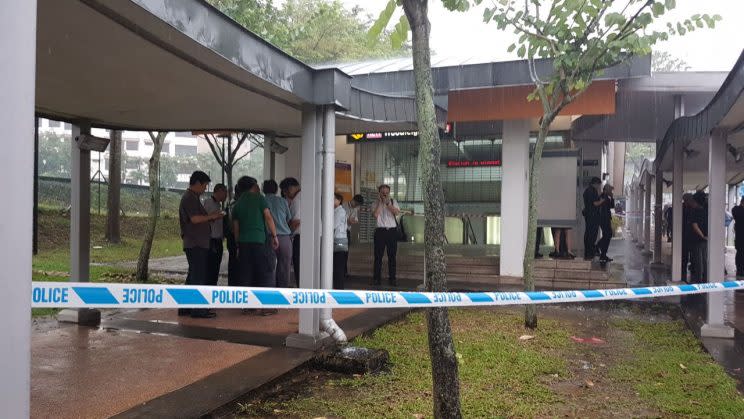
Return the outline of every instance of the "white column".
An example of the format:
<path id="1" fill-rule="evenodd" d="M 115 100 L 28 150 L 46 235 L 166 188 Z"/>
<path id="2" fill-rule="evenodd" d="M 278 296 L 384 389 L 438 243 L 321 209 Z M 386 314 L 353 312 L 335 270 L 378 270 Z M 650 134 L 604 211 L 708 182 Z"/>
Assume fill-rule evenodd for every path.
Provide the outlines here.
<path id="1" fill-rule="evenodd" d="M 647 173 L 644 185 L 644 217 L 643 246 L 643 255 L 650 255 L 652 246 L 651 237 L 651 193 L 653 185 L 651 173 Z"/>
<path id="2" fill-rule="evenodd" d="M 724 280 L 724 252 L 725 238 L 724 215 L 726 187 L 726 167 L 727 139 L 725 133 L 717 131 L 709 136 L 709 157 L 708 180 L 709 186 L 708 209 L 708 240 L 707 244 L 708 260 L 708 282 L 720 282 Z M 707 337 L 734 338 L 734 329 L 724 324 L 724 301 L 725 293 L 707 293 L 707 319 L 701 330 L 701 335 Z"/>
<path id="3" fill-rule="evenodd" d="M 629 230 L 632 242 L 637 242 L 638 238 L 637 233 L 637 222 L 639 214 L 637 199 L 637 186 L 631 182 L 628 200 L 629 204 L 628 211 L 629 226 Z"/>
<path id="4" fill-rule="evenodd" d="M 0 1 L 0 49 L 3 53 L 3 61 L 0 67 L 0 122 L 4 133 L 3 151 L 0 155 L 0 166 L 4 171 L 4 183 L 12 187 L 14 197 L 12 205 L 4 205 L 0 211 L 0 238 L 0 262 L 3 272 L 3 285 L 0 294 L 0 306 L 6 314 L 0 326 L 0 402 L 3 417 L 16 418 L 30 417 L 30 376 L 31 284 L 33 204 L 34 110 L 36 39 L 36 0 L 21 1 Z"/>
<path id="5" fill-rule="evenodd" d="M 84 122 L 72 124 L 71 143 L 71 196 L 70 219 L 70 281 L 77 282 L 90 282 L 90 158 L 91 151 L 78 148 L 78 136 L 82 134 L 90 134 L 90 123 Z M 82 309 L 65 309 L 60 311 L 57 316 L 58 321 L 74 323 L 90 326 L 97 326 L 100 322 L 100 311 L 96 309 L 80 308 Z"/>
<path id="6" fill-rule="evenodd" d="M 71 198 L 70 221 L 71 282 L 86 282 L 90 280 L 89 273 L 90 251 L 90 151 L 79 148 L 76 139 L 80 134 L 90 134 L 90 124 L 73 124 L 72 129 L 71 140 Z"/>
<path id="7" fill-rule="evenodd" d="M 677 282 L 681 281 L 683 273 L 682 260 L 682 243 L 683 225 L 682 196 L 684 192 L 684 149 L 682 143 L 678 139 L 674 139 L 673 144 L 673 152 L 672 217 L 672 281 Z M 675 96 L 675 108 L 674 114 L 677 119 L 684 115 L 684 105 L 681 96 Z"/>
<path id="8" fill-rule="evenodd" d="M 320 191 L 316 180 L 320 177 L 316 163 L 320 139 L 318 135 L 318 113 L 316 107 L 309 106 L 303 109 L 302 116 L 301 175 L 300 181 L 302 189 L 300 207 L 300 267 L 300 288 L 315 289 L 319 288 L 319 260 L 316 254 L 320 214 L 318 210 L 318 198 Z M 319 321 L 320 309 L 299 309 L 299 334 L 287 336 L 286 345 L 290 347 L 315 348 L 320 344 Z"/>
<path id="9" fill-rule="evenodd" d="M 663 172 L 659 168 L 655 176 L 654 205 L 654 230 L 653 253 L 653 264 L 658 266 L 662 265 L 662 208 L 663 186 Z"/>
<path id="10" fill-rule="evenodd" d="M 321 250 L 321 289 L 333 289 L 333 227 L 335 171 L 335 112 L 333 106 L 327 106 L 324 110 L 322 160 L 323 158 L 322 175 L 321 204 L 322 221 Z M 321 313 L 321 320 L 331 319 L 331 309 L 323 309 Z"/>
<path id="11" fill-rule="evenodd" d="M 275 134 L 264 134 L 263 161 L 263 180 L 273 179 L 276 180 L 275 153 L 271 151 L 271 145 L 275 137 Z"/>
<path id="12" fill-rule="evenodd" d="M 500 265 L 500 274 L 504 276 L 523 277 L 523 261 L 526 242 L 528 215 L 527 211 L 528 205 L 529 145 L 529 129 L 530 125 L 528 120 L 508 120 L 503 122 L 503 134 L 502 157 L 503 164 L 502 187 Z"/>

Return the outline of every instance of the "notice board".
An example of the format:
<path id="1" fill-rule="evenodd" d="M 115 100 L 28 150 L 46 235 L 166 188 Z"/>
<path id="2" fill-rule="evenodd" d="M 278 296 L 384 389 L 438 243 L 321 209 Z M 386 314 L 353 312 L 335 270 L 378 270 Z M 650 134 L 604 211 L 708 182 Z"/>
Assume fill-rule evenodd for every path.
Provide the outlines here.
<path id="1" fill-rule="evenodd" d="M 545 151 L 541 160 L 541 171 L 539 179 L 537 202 L 539 224 L 544 226 L 565 227 L 570 227 L 575 225 L 577 218 L 577 195 L 578 153 L 572 150 L 561 150 L 556 152 Z"/>
<path id="2" fill-rule="evenodd" d="M 353 198 L 352 179 L 352 169 L 351 164 L 339 162 L 335 162 L 335 192 L 340 194 L 344 197 L 344 202 L 348 202 Z"/>

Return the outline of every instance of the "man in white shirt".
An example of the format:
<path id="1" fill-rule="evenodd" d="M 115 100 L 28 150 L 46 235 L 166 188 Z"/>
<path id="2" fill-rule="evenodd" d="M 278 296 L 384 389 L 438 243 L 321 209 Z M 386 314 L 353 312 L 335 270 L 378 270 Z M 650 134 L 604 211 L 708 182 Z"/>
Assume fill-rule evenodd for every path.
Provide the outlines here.
<path id="1" fill-rule="evenodd" d="M 382 257 L 387 248 L 388 265 L 389 269 L 389 284 L 392 286 L 397 286 L 396 275 L 396 263 L 397 245 L 399 233 L 397 227 L 397 222 L 395 217 L 401 212 L 398 203 L 390 197 L 390 186 L 382 184 L 378 188 L 378 197 L 372 204 L 372 213 L 376 220 L 376 227 L 374 235 L 374 254 L 373 285 L 381 285 L 381 279 Z"/>
<path id="2" fill-rule="evenodd" d="M 223 223 L 223 218 L 218 218 L 210 223 L 210 245 L 208 263 L 208 283 L 205 285 L 211 285 L 216 286 L 219 278 L 220 268 L 223 256 L 223 242 L 224 238 Z M 227 199 L 227 190 L 225 184 L 216 184 L 212 192 L 212 196 L 207 198 L 203 203 L 204 209 L 210 214 L 222 211 L 222 203 Z"/>

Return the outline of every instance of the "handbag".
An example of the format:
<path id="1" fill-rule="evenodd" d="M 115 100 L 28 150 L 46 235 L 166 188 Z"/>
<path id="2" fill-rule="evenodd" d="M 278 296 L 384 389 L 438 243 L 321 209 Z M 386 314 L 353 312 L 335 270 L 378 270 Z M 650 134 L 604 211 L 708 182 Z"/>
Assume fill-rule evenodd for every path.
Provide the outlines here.
<path id="1" fill-rule="evenodd" d="M 399 222 L 397 218 L 395 218 L 396 224 L 396 237 L 397 241 L 401 242 L 405 242 L 407 241 L 407 237 L 404 229 L 402 223 L 402 217 L 401 215 L 401 219 Z"/>

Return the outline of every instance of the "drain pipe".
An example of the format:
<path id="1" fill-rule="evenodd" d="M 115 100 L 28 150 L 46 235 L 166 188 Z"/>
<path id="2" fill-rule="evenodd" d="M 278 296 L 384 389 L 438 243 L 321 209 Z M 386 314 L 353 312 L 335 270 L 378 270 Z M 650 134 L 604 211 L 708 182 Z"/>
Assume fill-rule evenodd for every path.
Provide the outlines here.
<path id="1" fill-rule="evenodd" d="M 335 111 L 333 105 L 329 105 L 324 108 L 323 131 L 323 145 L 322 150 L 323 162 L 321 200 L 322 227 L 321 242 L 321 289 L 333 289 L 333 274 L 334 198 L 335 164 Z M 320 314 L 320 324 L 321 330 L 329 334 L 339 344 L 347 344 L 347 339 L 345 334 L 332 318 L 332 308 L 322 308 Z"/>

